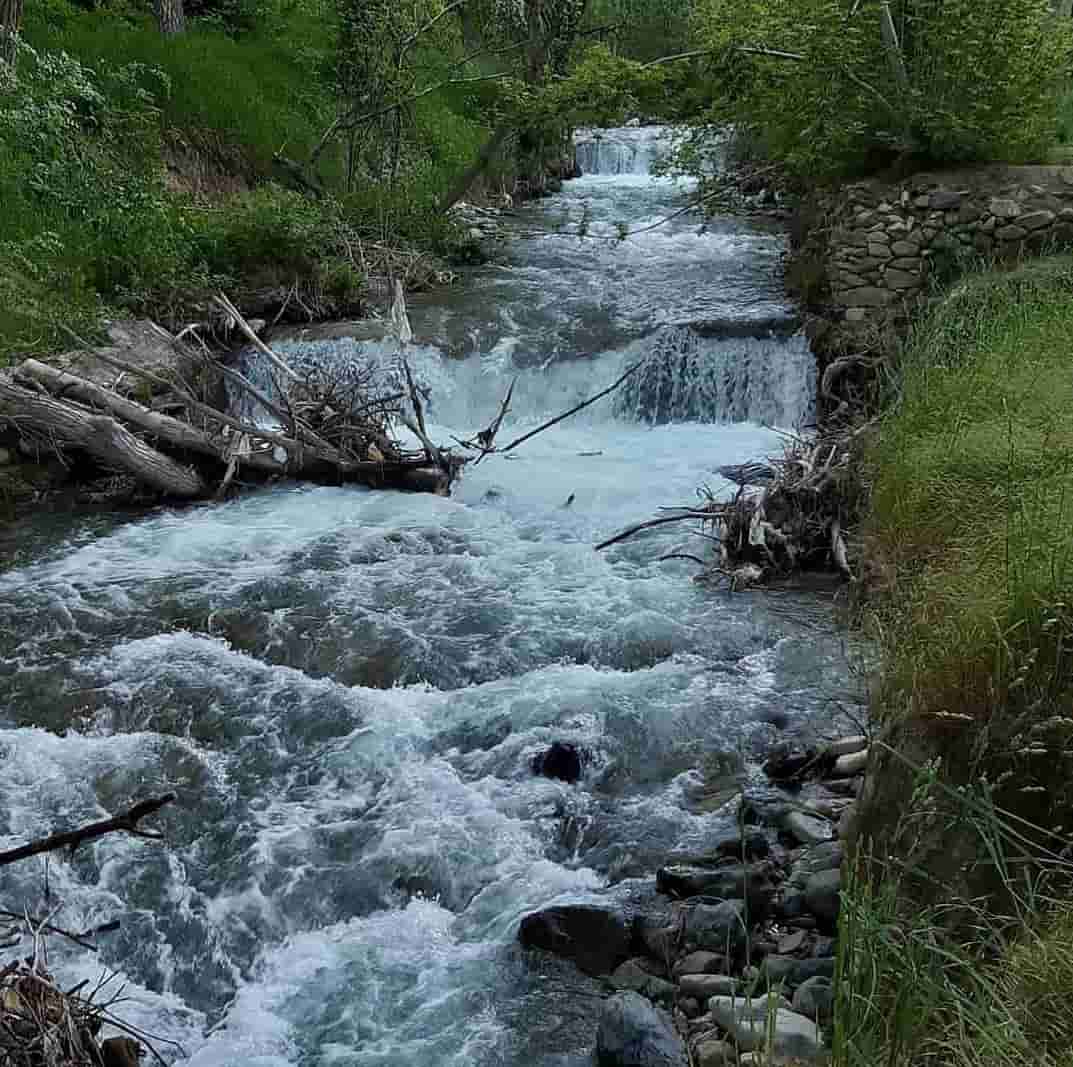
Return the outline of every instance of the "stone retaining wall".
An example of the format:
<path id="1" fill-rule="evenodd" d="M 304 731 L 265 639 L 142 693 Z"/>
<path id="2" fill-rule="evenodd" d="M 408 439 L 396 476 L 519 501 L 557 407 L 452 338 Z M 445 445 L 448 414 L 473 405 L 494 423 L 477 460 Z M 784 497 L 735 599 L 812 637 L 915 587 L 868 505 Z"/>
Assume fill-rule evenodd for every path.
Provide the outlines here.
<path id="1" fill-rule="evenodd" d="M 819 207 L 825 220 L 824 262 L 832 312 L 849 326 L 883 325 L 912 311 L 926 290 L 929 277 L 939 271 L 945 278 L 963 268 L 974 257 L 1015 258 L 1073 245 L 1073 167 L 1045 166 L 1019 167 L 995 166 L 932 174 L 920 173 L 898 183 L 868 181 L 849 185 L 820 199 Z"/>

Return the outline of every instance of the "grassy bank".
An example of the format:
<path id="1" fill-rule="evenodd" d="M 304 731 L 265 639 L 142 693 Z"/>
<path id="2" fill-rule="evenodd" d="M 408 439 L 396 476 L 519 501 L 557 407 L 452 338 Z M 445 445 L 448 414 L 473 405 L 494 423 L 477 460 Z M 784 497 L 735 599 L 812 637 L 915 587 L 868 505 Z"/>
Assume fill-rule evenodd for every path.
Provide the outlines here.
<path id="1" fill-rule="evenodd" d="M 403 163 L 396 181 L 381 181 L 365 173 L 345 183 L 341 149 L 333 145 L 320 159 L 315 176 L 325 195 L 307 196 L 274 157 L 305 161 L 337 111 L 331 85 L 336 31 L 330 3 L 258 4 L 255 21 L 198 19 L 179 38 L 163 38 L 148 14 L 120 5 L 88 11 L 62 0 L 28 6 L 17 70 L 0 69 L 0 340 L 0 364 L 18 355 L 47 352 L 71 344 L 64 326 L 90 336 L 103 315 L 150 315 L 171 325 L 199 316 L 212 289 L 223 286 L 240 298 L 298 284 L 305 303 L 332 315 L 360 312 L 365 285 L 389 247 L 412 253 L 452 254 L 460 236 L 435 210 L 436 201 L 473 158 L 488 133 L 478 100 L 445 90 L 420 99 L 410 113 Z M 451 57 L 428 57 L 433 66 Z"/>
<path id="2" fill-rule="evenodd" d="M 908 338 L 898 371 L 898 389 L 868 457 L 873 499 L 866 532 L 874 593 L 865 612 L 883 653 L 874 706 L 880 733 L 858 829 L 858 875 L 844 898 L 837 1062 L 844 1064 L 1069 1064 L 1073 1042 L 1073 926 L 1068 898 L 1069 868 L 1062 852 L 1073 822 L 1073 386 L 1069 340 L 1073 333 L 1073 261 L 1063 256 L 980 274 L 959 283 Z"/>

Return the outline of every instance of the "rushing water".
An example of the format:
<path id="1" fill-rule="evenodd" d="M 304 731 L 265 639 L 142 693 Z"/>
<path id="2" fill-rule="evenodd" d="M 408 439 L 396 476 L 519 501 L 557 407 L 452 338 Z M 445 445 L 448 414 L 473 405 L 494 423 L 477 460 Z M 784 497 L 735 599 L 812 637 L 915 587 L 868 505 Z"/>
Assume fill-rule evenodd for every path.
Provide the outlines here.
<path id="1" fill-rule="evenodd" d="M 231 502 L 136 517 L 38 518 L 17 532 L 18 554 L 0 574 L 0 847 L 125 805 L 131 797 L 174 787 L 180 800 L 165 816 L 167 848 L 115 835 L 51 865 L 48 884 L 68 929 L 121 917 L 100 956 L 128 979 L 127 1019 L 182 1042 L 189 1065 L 401 1067 L 588 1064 L 596 985 L 550 960 L 528 960 L 513 942 L 520 916 L 544 903 L 640 890 L 667 851 L 699 846 L 728 816 L 697 802 L 712 752 L 749 765 L 782 720 L 799 731 L 828 725 L 830 702 L 848 683 L 825 604 L 807 596 L 728 595 L 693 584 L 694 563 L 659 556 L 705 545 L 678 527 L 595 553 L 593 543 L 664 506 L 691 502 L 698 484 L 730 491 L 713 469 L 778 448 L 771 424 L 806 422 L 814 383 L 805 343 L 784 333 L 792 316 L 777 283 L 782 235 L 725 219 L 704 224 L 688 214 L 654 226 L 685 203 L 688 190 L 646 174 L 661 131 L 612 130 L 580 150 L 592 172 L 546 203 L 518 212 L 507 262 L 476 269 L 460 289 L 414 310 L 417 368 L 431 390 L 436 436 L 469 434 L 489 422 L 512 375 L 520 375 L 505 437 L 569 406 L 643 357 L 646 369 L 622 392 L 516 451 L 469 470 L 451 499 L 347 489 L 278 487 Z M 576 787 L 532 776 L 530 758 L 555 738 L 581 745 L 591 757 Z M 44 867 L 32 861 L 2 872 L 3 906 L 40 901 Z M 288 359 L 341 362 L 376 351 L 347 340 L 287 346 Z M 97 975 L 98 962 L 55 943 L 53 961 L 71 981 Z"/>

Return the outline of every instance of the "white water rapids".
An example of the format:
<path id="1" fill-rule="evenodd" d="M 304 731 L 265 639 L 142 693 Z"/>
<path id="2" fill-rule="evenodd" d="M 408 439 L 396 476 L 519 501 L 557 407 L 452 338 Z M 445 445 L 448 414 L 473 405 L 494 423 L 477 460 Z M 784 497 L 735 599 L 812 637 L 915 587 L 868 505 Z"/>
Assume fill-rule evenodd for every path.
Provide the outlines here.
<path id="1" fill-rule="evenodd" d="M 823 603 L 802 594 L 732 596 L 692 584 L 693 563 L 656 560 L 676 548 L 703 553 L 706 545 L 679 526 L 596 553 L 593 544 L 664 506 L 693 502 L 697 485 L 732 490 L 713 470 L 779 449 L 779 437 L 763 423 L 789 427 L 808 420 L 814 377 L 805 342 L 791 333 L 777 269 L 783 238 L 777 231 L 687 215 L 648 229 L 683 204 L 688 190 L 646 174 L 660 131 L 608 131 L 580 157 L 596 170 L 545 203 L 519 211 L 508 261 L 475 269 L 456 292 L 436 294 L 414 310 L 419 372 L 432 389 L 433 436 L 467 435 L 488 424 L 513 373 L 521 374 L 504 440 L 598 389 L 640 357 L 647 367 L 630 388 L 517 450 L 468 471 L 451 499 L 344 488 L 276 487 L 227 503 L 134 516 L 36 517 L 8 537 L 0 580 L 0 848 L 119 809 L 134 797 L 175 788 L 180 800 L 162 816 L 168 847 L 114 835 L 50 865 L 50 887 L 67 929 L 121 918 L 97 960 L 54 941 L 53 962 L 69 984 L 112 965 L 129 981 L 123 1017 L 182 1043 L 167 1058 L 192 1066 L 563 1067 L 590 1063 L 598 985 L 552 960 L 527 959 L 514 940 L 521 916 L 552 901 L 586 899 L 605 891 L 642 893 L 668 850 L 699 847 L 729 816 L 696 803 L 711 753 L 750 763 L 776 735 L 768 720 L 784 716 L 792 732 L 826 722 L 830 700 L 848 684 L 839 641 Z M 576 787 L 532 776 L 530 758 L 553 739 L 581 745 L 592 757 Z M 33 861 L 0 871 L 0 906 L 40 905 L 43 864 Z M 361 348 L 341 340 L 284 347 L 292 360 L 344 360 Z M 538 233 L 584 223 L 585 238 Z"/>

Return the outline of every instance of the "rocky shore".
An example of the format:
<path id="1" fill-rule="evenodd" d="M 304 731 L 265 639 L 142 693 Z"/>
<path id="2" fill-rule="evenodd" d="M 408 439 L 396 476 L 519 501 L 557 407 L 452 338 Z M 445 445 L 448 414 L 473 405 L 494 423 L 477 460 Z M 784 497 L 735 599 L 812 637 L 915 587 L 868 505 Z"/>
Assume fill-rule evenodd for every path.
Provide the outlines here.
<path id="1" fill-rule="evenodd" d="M 746 790 L 735 804 L 736 826 L 716 836 L 701 855 L 672 855 L 656 873 L 653 887 L 639 899 L 552 906 L 524 917 L 518 931 L 519 942 L 532 952 L 549 952 L 573 962 L 584 974 L 604 980 L 607 992 L 596 1021 L 596 1058 L 601 1067 L 714 1067 L 824 1063 L 832 1018 L 844 839 L 849 832 L 868 757 L 867 739 L 862 736 L 842 738 L 823 747 L 807 750 L 777 745 L 763 767 L 767 784 Z"/>

